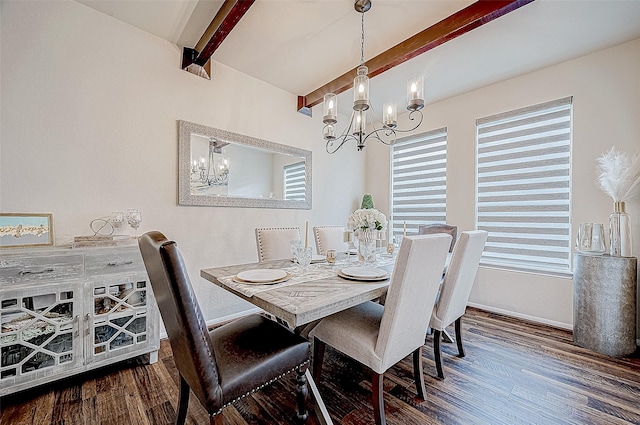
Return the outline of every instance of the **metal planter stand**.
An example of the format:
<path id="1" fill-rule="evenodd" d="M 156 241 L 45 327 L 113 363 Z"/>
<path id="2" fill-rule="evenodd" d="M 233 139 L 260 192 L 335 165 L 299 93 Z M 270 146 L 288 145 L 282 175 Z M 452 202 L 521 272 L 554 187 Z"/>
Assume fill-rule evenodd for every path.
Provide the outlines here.
<path id="1" fill-rule="evenodd" d="M 574 253 L 574 323 L 573 330 L 574 342 L 579 346 L 613 357 L 624 357 L 636 352 L 636 299 L 637 259 L 633 257 L 614 257 L 607 255 L 591 255 Z"/>

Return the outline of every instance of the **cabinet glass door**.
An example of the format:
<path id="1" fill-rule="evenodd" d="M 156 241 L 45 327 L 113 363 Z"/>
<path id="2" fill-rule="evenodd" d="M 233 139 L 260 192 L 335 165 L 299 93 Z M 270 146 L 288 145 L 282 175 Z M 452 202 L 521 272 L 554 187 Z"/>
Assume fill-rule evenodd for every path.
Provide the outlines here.
<path id="1" fill-rule="evenodd" d="M 18 386 L 22 383 L 42 380 L 48 377 L 82 365 L 83 354 L 82 339 L 79 330 L 79 319 L 82 313 L 82 282 L 42 285 L 36 288 L 13 289 L 4 291 L 0 305 L 0 320 L 1 324 L 0 341 L 0 378 L 1 386 L 4 390 L 9 386 Z"/>
<path id="2" fill-rule="evenodd" d="M 149 306 L 153 296 L 150 290 L 146 275 L 120 277 L 92 283 L 89 287 L 93 296 L 87 297 L 91 305 L 86 306 L 89 310 L 89 347 L 88 357 L 91 362 L 97 362 L 149 348 L 149 340 L 152 336 L 151 331 L 155 328 L 157 321 L 157 310 Z"/>

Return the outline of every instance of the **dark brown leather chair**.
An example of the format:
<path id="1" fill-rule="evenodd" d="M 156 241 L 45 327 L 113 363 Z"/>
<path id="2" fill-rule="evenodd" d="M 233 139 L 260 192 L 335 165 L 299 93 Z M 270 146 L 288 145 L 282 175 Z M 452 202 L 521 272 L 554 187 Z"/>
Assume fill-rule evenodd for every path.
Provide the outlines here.
<path id="1" fill-rule="evenodd" d="M 295 370 L 298 411 L 296 421 L 302 424 L 308 416 L 305 406 L 308 391 L 305 373 L 310 360 L 310 343 L 283 326 L 259 315 L 250 315 L 209 331 L 192 288 L 182 257 L 175 242 L 167 240 L 161 232 L 153 231 L 140 236 L 139 245 L 145 265 L 167 332 L 180 378 L 180 392 L 176 424 L 184 424 L 191 390 L 210 415 L 210 424 L 222 425 L 222 408 Z"/>
<path id="2" fill-rule="evenodd" d="M 441 233 L 450 234 L 452 237 L 452 241 L 449 250 L 450 254 L 451 253 L 457 240 L 457 226 L 445 224 L 432 224 L 430 225 L 420 225 L 418 229 L 418 234 L 421 235 Z"/>

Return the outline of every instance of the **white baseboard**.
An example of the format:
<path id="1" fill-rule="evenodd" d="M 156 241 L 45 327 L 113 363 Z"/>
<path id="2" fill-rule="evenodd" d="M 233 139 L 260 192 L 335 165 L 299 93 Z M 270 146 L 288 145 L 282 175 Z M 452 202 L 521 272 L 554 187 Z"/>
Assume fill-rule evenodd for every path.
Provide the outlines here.
<path id="1" fill-rule="evenodd" d="M 521 319 L 533 322 L 551 326 L 562 329 L 573 330 L 573 325 L 541 318 L 536 316 L 532 316 L 520 313 L 475 303 L 468 303 L 468 306 L 491 312 Z"/>

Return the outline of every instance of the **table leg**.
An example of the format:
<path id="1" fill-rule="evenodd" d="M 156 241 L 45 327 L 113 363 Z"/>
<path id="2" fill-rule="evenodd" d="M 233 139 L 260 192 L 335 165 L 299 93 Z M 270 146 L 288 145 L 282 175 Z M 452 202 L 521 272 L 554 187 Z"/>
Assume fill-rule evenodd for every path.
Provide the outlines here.
<path id="1" fill-rule="evenodd" d="M 307 382 L 315 400 L 316 413 L 319 420 L 322 425 L 333 425 L 333 423 L 321 397 L 318 389 L 312 376 L 310 369 L 307 369 L 305 373 L 306 379 L 307 377 Z"/>

